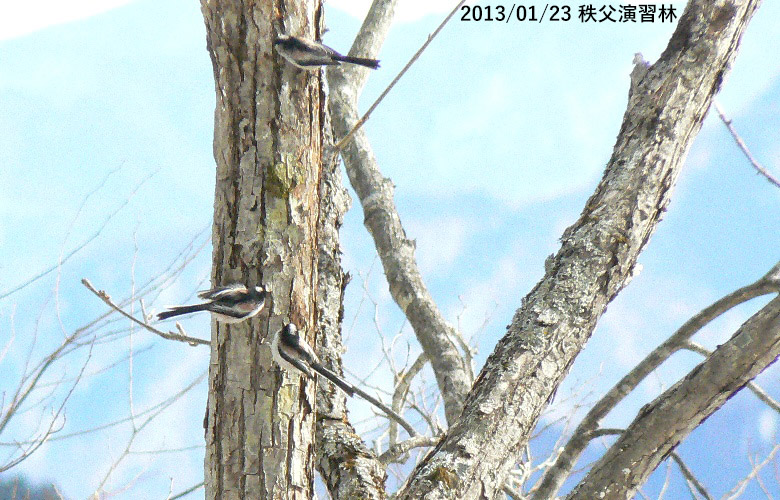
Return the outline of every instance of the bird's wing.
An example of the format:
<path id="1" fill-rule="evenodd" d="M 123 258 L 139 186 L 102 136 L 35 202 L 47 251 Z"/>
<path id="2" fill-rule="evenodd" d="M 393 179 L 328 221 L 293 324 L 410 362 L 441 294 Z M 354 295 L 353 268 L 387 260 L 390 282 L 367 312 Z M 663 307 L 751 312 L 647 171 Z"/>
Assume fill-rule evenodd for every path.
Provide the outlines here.
<path id="1" fill-rule="evenodd" d="M 320 43 L 298 38 L 291 39 L 295 42 L 295 48 L 299 50 L 308 50 L 316 53 L 322 55 L 341 57 L 341 54 L 329 47 L 321 43 Z"/>
<path id="2" fill-rule="evenodd" d="M 248 293 L 246 286 L 239 284 L 231 284 L 229 285 L 216 287 L 208 290 L 200 291 L 197 296 L 206 300 L 215 300 L 219 299 L 238 300 L 244 295 Z"/>
<path id="3" fill-rule="evenodd" d="M 208 311 L 231 318 L 239 319 L 246 318 L 251 310 L 248 311 L 243 308 L 224 306 L 217 302 L 212 302 L 205 305 Z"/>
<path id="4" fill-rule="evenodd" d="M 290 352 L 293 350 L 286 346 L 280 344 L 278 347 L 278 353 L 281 358 L 309 378 L 313 378 L 314 376 L 308 364 L 297 357 L 295 352 Z"/>

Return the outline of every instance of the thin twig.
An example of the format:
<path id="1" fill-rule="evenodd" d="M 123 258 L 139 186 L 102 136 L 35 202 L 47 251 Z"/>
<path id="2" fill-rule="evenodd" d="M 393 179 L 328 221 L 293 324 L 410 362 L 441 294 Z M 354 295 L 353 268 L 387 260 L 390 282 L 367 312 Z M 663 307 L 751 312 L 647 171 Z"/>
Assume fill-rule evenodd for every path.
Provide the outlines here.
<path id="1" fill-rule="evenodd" d="M 124 449 L 120 455 L 111 465 L 99 484 L 94 493 L 94 498 L 101 498 L 100 493 L 104 492 L 104 486 L 108 481 L 124 459 L 133 453 L 131 449 L 136 439 L 148 424 L 149 424 L 187 393 L 196 384 L 194 383 L 184 388 L 169 398 L 164 404 L 156 405 L 154 411 L 151 411 L 145 419 L 140 425 L 136 425 L 135 420 L 131 418 L 124 419 L 131 421 L 132 427 L 131 434 Z M 205 376 L 205 372 L 195 380 L 201 380 Z M 131 486 L 132 482 L 128 484 L 127 489 Z M 135 417 L 141 417 L 139 412 Z"/>
<path id="2" fill-rule="evenodd" d="M 16 311 L 16 305 L 14 305 L 11 310 L 9 317 L 10 329 L 10 335 L 7 342 L 4 346 L 0 351 L 0 365 L 5 358 L 5 357 L 12 346 L 15 340 L 16 336 L 15 319 Z M 0 408 L 3 407 L 0 403 Z"/>
<path id="3" fill-rule="evenodd" d="M 412 379 L 419 373 L 428 361 L 427 356 L 422 352 L 405 372 L 400 373 L 397 379 L 396 386 L 392 398 L 392 406 L 395 411 L 401 411 L 410 387 Z M 397 435 L 398 431 L 396 425 L 392 423 L 389 430 L 389 438 L 391 446 L 397 442 Z"/>
<path id="4" fill-rule="evenodd" d="M 732 124 L 732 120 L 728 119 L 720 107 L 717 101 L 713 101 L 713 104 L 720 118 L 731 134 L 738 146 L 746 156 L 748 160 L 758 173 L 762 175 L 771 183 L 780 188 L 780 181 L 776 178 L 753 157 L 746 145 Z"/>
<path id="5" fill-rule="evenodd" d="M 671 462 L 668 460 L 666 460 L 666 468 L 664 482 L 660 491 L 657 497 L 658 500 L 662 500 L 666 493 L 668 489 L 670 483 L 671 475 Z"/>
<path id="6" fill-rule="evenodd" d="M 159 169 L 152 172 L 140 181 L 131 192 L 129 196 L 111 213 L 107 216 L 96 232 L 89 237 L 63 257 L 60 258 L 56 264 L 44 270 L 9 290 L 4 291 L 0 296 L 0 300 L 9 296 L 25 288 L 40 279 L 61 267 L 66 262 L 101 235 L 103 231 L 109 223 L 120 211 L 126 207 L 137 192 L 150 178 L 159 172 Z M 84 202 L 105 183 L 110 175 L 121 168 L 121 166 L 108 174 L 101 182 L 96 189 L 89 193 L 84 200 Z"/>
<path id="7" fill-rule="evenodd" d="M 204 486 L 205 482 L 201 482 L 175 495 L 168 498 L 168 500 L 176 500 L 182 498 L 191 493 L 199 489 Z"/>
<path id="8" fill-rule="evenodd" d="M 190 383 L 177 393 L 162 401 L 142 411 L 135 414 L 136 418 L 140 418 L 155 412 L 162 408 L 167 408 L 177 401 L 185 394 L 200 384 L 207 375 L 209 371 L 205 370 Z M 49 441 L 57 441 L 92 433 L 120 425 L 131 420 L 129 416 L 95 427 L 79 431 L 72 432 L 68 434 L 61 434 L 50 438 Z M 35 441 L 26 441 L 22 442 L 0 442 L 0 446 L 5 447 L 32 443 Z"/>
<path id="9" fill-rule="evenodd" d="M 179 453 L 196 450 L 204 450 L 205 448 L 203 444 L 200 444 L 177 448 L 163 449 L 150 450 L 130 451 L 129 454 L 132 455 L 158 455 L 175 453 Z"/>
<path id="10" fill-rule="evenodd" d="M 113 302 L 108 294 L 102 290 L 96 290 L 88 279 L 84 278 L 81 281 L 84 286 L 105 302 L 108 306 L 147 330 L 159 336 L 168 340 L 172 340 L 189 343 L 191 345 L 211 345 L 208 340 L 192 337 L 182 333 L 176 334 L 172 332 L 167 333 L 159 330 L 146 323 L 146 318 L 142 321 L 127 313 Z M 177 328 L 181 332 L 183 331 L 177 323 Z"/>
<path id="11" fill-rule="evenodd" d="M 672 452 L 670 455 L 672 459 L 676 462 L 680 469 L 688 484 L 697 490 L 702 496 L 708 500 L 713 500 L 713 498 L 700 481 L 695 476 L 676 452 Z"/>
<path id="12" fill-rule="evenodd" d="M 764 482 L 759 474 L 755 474 L 755 480 L 759 487 L 765 495 L 767 499 L 772 500 L 774 498 L 767 488 Z M 755 459 L 749 455 L 748 458 L 752 467 L 756 468 Z"/>
<path id="13" fill-rule="evenodd" d="M 776 445 L 767 456 L 764 461 L 754 466 L 750 473 L 742 480 L 730 491 L 723 497 L 729 500 L 738 498 L 752 479 L 757 476 L 761 469 L 774 459 L 775 455 L 780 451 L 780 445 Z"/>
<path id="14" fill-rule="evenodd" d="M 42 437 L 33 439 L 28 444 L 31 446 L 26 450 L 16 459 L 0 467 L 0 472 L 3 472 L 14 467 L 26 459 L 46 442 L 55 433 L 60 431 L 65 426 L 64 415 L 62 425 L 57 429 L 53 429 L 60 415 L 64 413 L 64 408 L 78 385 L 91 358 L 92 352 L 92 345 L 90 349 L 78 375 L 67 393 L 61 402 L 57 410 L 52 416 L 48 429 L 44 432 Z M 30 386 L 30 392 L 36 386 L 34 384 Z M 18 410 L 19 405 L 15 406 Z M 9 414 L 9 417 L 14 414 Z"/>
<path id="15" fill-rule="evenodd" d="M 389 448 L 377 458 L 383 463 L 387 464 L 394 461 L 399 457 L 404 455 L 413 449 L 421 447 L 427 447 L 434 446 L 440 440 L 440 436 L 433 437 L 429 436 L 416 436 L 400 442 Z"/>
<path id="16" fill-rule="evenodd" d="M 47 356 L 33 369 L 30 376 L 25 375 L 19 382 L 19 386 L 14 394 L 13 399 L 9 406 L 5 410 L 5 414 L 0 415 L 0 434 L 16 412 L 35 389 L 39 381 L 43 375 L 52 365 L 56 361 L 60 359 L 64 350 L 74 339 L 76 333 L 65 339 L 62 344 Z M 27 369 L 27 363 L 25 363 L 24 373 L 30 373 Z"/>
<path id="17" fill-rule="evenodd" d="M 335 151 L 339 151 L 345 146 L 355 133 L 368 119 L 370 115 L 378 105 L 413 64 L 458 10 L 467 0 L 461 0 L 436 29 L 428 38 L 424 44 L 418 50 L 407 63 L 404 67 L 387 87 L 352 128 L 347 135 L 340 140 L 334 147 Z"/>

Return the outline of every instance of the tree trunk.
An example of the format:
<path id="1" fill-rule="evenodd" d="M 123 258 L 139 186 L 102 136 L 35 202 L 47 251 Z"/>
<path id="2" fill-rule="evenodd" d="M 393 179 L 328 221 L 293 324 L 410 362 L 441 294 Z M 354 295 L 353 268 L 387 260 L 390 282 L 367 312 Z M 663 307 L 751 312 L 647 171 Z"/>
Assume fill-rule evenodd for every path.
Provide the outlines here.
<path id="1" fill-rule="evenodd" d="M 251 498 L 311 498 L 313 494 L 313 441 L 315 401 L 314 383 L 298 375 L 280 371 L 272 361 L 266 338 L 287 321 L 294 321 L 312 345 L 316 316 L 317 251 L 322 141 L 323 96 L 319 74 L 303 72 L 278 59 L 272 49 L 273 36 L 282 31 L 313 38 L 318 37 L 321 5 L 313 0 L 290 4 L 267 1 L 243 3 L 220 0 L 201 0 L 207 31 L 207 44 L 213 64 L 216 87 L 214 154 L 217 163 L 213 239 L 213 284 L 261 284 L 273 294 L 266 314 L 236 325 L 213 324 L 208 406 L 205 424 L 206 443 L 206 497 L 216 499 Z"/>

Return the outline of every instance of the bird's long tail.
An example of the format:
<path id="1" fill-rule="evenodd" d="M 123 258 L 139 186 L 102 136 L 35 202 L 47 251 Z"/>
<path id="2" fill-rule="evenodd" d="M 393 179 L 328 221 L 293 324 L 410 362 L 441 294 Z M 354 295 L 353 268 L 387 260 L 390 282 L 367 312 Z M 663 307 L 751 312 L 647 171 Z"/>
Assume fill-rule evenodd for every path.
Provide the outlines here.
<path id="1" fill-rule="evenodd" d="M 355 391 L 355 387 L 347 382 L 341 377 L 319 363 L 311 363 L 310 365 L 316 372 L 329 380 L 350 396 L 354 396 Z"/>
<path id="2" fill-rule="evenodd" d="M 372 59 L 347 56 L 343 56 L 339 57 L 341 61 L 364 66 L 374 69 L 379 68 L 379 60 Z"/>
<path id="3" fill-rule="evenodd" d="M 389 418 L 393 419 L 403 427 L 409 434 L 412 437 L 419 435 L 416 431 L 403 417 L 380 401 L 358 387 L 347 382 L 338 375 L 325 367 L 319 363 L 310 363 L 311 368 L 321 375 L 329 380 L 343 390 L 347 394 L 352 397 L 356 394 L 387 414 Z"/>
<path id="4" fill-rule="evenodd" d="M 158 320 L 163 320 L 172 317 L 185 314 L 206 310 L 208 304 L 204 303 L 204 304 L 187 305 L 179 306 L 171 306 L 168 311 L 163 311 L 157 315 Z"/>

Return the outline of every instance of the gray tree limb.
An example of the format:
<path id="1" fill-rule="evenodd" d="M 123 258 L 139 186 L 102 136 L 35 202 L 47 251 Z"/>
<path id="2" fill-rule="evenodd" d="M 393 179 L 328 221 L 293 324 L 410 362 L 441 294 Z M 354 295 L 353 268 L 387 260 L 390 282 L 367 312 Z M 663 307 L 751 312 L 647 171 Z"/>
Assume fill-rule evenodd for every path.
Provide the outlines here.
<path id="1" fill-rule="evenodd" d="M 693 0 L 688 4 L 664 53 L 656 63 L 635 75 L 624 120 L 603 179 L 585 207 L 578 221 L 564 232 L 560 251 L 546 261 L 545 276 L 524 299 L 506 333 L 486 362 L 465 403 L 463 412 L 441 441 L 416 468 L 398 498 L 412 499 L 431 498 L 492 498 L 503 485 L 508 468 L 516 461 L 517 450 L 527 442 L 540 414 L 592 332 L 605 307 L 629 281 L 638 256 L 659 223 L 688 150 L 737 50 L 740 37 L 759 2 L 754 0 L 716 1 Z"/>
<path id="2" fill-rule="evenodd" d="M 760 386 L 752 381 L 746 384 L 746 387 L 760 400 L 773 410 L 780 413 L 780 402 L 775 400 Z M 706 358 L 712 354 L 712 351 L 692 341 L 687 341 L 684 345 L 685 349 L 699 354 Z"/>
<path id="3" fill-rule="evenodd" d="M 676 332 L 649 354 L 602 397 L 585 416 L 576 429 L 551 468 L 547 470 L 533 496 L 534 500 L 542 500 L 554 497 L 568 476 L 580 455 L 593 437 L 593 433 L 598 428 L 599 422 L 643 380 L 674 353 L 686 346 L 686 341 L 713 320 L 734 307 L 759 296 L 780 291 L 780 263 L 778 263 L 762 278 L 723 297 L 704 309 L 684 323 Z"/>
<path id="4" fill-rule="evenodd" d="M 780 356 L 780 296 L 778 296 L 742 325 L 730 340 L 716 349 L 708 358 L 672 387 L 642 409 L 632 424 L 625 430 L 617 441 L 593 467 L 587 476 L 569 495 L 568 499 L 628 499 L 663 459 L 696 427 L 757 375 Z"/>
<path id="5" fill-rule="evenodd" d="M 732 120 L 727 118 L 717 102 L 714 102 L 714 106 L 719 117 L 729 131 L 737 145 L 757 172 L 769 181 L 769 182 L 777 187 L 780 187 L 780 181 L 770 173 L 768 169 L 761 164 L 752 154 L 747 146 L 733 125 Z"/>
<path id="6" fill-rule="evenodd" d="M 354 132 L 353 140 L 344 146 L 341 152 L 350 181 L 363 207 L 365 225 L 374 240 L 393 298 L 406 315 L 424 351 L 429 358 L 444 402 L 446 417 L 450 423 L 458 416 L 470 384 L 465 363 L 456 345 L 454 329 L 443 317 L 423 281 L 414 256 L 414 242 L 407 238 L 393 200 L 394 186 L 390 180 L 382 176 L 365 133 L 360 129 Z M 369 72 L 361 68 L 337 69 L 328 70 L 329 108 L 335 137 L 345 137 L 358 121 L 357 102 L 365 80 L 358 77 Z M 350 54 L 375 55 L 384 37 L 384 31 L 362 29 Z M 395 0 L 378 0 L 372 5 L 363 26 L 379 26 L 387 30 Z"/>

